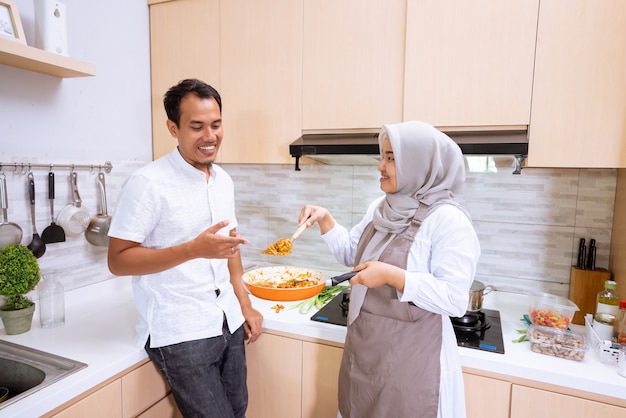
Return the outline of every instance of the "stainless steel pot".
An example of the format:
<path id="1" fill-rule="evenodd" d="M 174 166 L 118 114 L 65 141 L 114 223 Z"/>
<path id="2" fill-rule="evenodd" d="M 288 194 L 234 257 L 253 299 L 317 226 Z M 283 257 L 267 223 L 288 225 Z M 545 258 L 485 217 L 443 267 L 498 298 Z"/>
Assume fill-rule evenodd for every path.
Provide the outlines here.
<path id="1" fill-rule="evenodd" d="M 469 299 L 467 311 L 474 312 L 482 310 L 483 299 L 484 295 L 485 295 L 496 289 L 490 285 L 484 285 L 482 282 L 474 280 L 471 286 L 469 293 Z"/>

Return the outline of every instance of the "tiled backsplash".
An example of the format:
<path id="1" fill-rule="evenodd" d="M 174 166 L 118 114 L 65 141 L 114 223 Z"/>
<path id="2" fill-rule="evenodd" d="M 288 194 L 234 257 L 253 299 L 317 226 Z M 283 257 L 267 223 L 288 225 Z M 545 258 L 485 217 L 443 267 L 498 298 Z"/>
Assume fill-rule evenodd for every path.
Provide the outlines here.
<path id="1" fill-rule="evenodd" d="M 503 290 L 522 291 L 533 289 L 568 296 L 570 267 L 576 261 L 578 242 L 581 237 L 597 240 L 597 268 L 608 268 L 616 179 L 616 169 L 537 169 L 525 168 L 520 175 L 513 175 L 511 169 L 493 173 L 469 173 L 462 193 L 458 198 L 470 210 L 482 249 L 476 279 Z M 349 228 L 359 221 L 370 202 L 380 194 L 378 171 L 372 166 L 303 165 L 302 171 L 294 171 L 294 165 L 223 165 L 235 180 L 240 233 L 252 242 L 242 250 L 245 265 L 292 264 L 315 268 L 331 273 L 347 271 L 330 254 L 320 235 L 317 225 L 303 233 L 298 240 L 291 255 L 283 257 L 262 255 L 261 251 L 269 244 L 282 237 L 290 237 L 297 227 L 297 217 L 303 204 L 313 204 L 327 207 L 339 223 Z"/>
<path id="2" fill-rule="evenodd" d="M 538 289 L 567 296 L 570 267 L 575 261 L 580 237 L 597 239 L 597 267 L 607 268 L 611 236 L 616 179 L 616 169 L 536 169 L 524 168 L 520 176 L 511 174 L 511 170 L 495 173 L 468 173 L 466 184 L 459 200 L 465 204 L 472 215 L 482 248 L 476 279 L 504 290 Z M 223 164 L 235 182 L 239 232 L 252 242 L 242 248 L 244 267 L 272 264 L 290 264 L 320 269 L 331 275 L 348 270 L 333 259 L 320 236 L 317 225 L 304 232 L 298 240 L 291 255 L 283 257 L 262 255 L 261 251 L 281 237 L 289 237 L 296 230 L 299 211 L 304 204 L 313 204 L 327 207 L 341 224 L 349 227 L 358 222 L 370 202 L 380 195 L 378 173 L 374 166 L 302 165 L 302 171 L 295 171 L 293 165 Z M 48 245 L 45 255 L 39 259 L 43 273 L 61 272 L 58 278 L 68 290 L 113 278 L 106 265 L 106 248 L 91 246 L 82 236 L 67 238 L 66 242 Z M 24 231 L 23 245 L 30 243 L 32 232 L 25 175 L 6 170 L 9 196 L 9 220 L 18 223 Z M 113 213 L 120 187 L 127 175 L 147 163 L 136 161 L 113 162 L 113 169 L 106 177 L 109 214 Z M 40 234 L 51 223 L 46 186 L 47 170 L 39 170 L 35 172 L 37 229 Z M 78 173 L 78 186 L 82 200 L 93 216 L 97 212 L 96 173 L 81 169 Z M 55 214 L 70 202 L 69 183 L 69 170 L 57 170 L 56 178 Z"/>

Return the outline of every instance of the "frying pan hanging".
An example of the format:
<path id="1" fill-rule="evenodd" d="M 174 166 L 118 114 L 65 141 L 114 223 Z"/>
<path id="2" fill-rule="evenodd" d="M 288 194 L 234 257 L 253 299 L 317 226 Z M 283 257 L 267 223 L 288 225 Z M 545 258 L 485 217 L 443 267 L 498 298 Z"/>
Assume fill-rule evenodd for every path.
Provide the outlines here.
<path id="1" fill-rule="evenodd" d="M 3 215 L 3 222 L 0 226 L 0 248 L 13 244 L 20 244 L 23 235 L 23 231 L 19 225 L 8 221 L 7 211 L 8 207 L 8 200 L 6 186 L 6 176 L 3 172 L 1 175 L 0 188 L 0 198 Z"/>

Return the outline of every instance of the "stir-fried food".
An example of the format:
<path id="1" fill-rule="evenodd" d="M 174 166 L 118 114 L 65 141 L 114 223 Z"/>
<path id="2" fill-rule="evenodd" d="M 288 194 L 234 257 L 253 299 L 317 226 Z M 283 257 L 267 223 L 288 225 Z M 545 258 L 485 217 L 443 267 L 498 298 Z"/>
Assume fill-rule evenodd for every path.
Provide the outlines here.
<path id="1" fill-rule="evenodd" d="M 290 254 L 293 246 L 293 242 L 287 238 L 282 238 L 275 243 L 269 245 L 267 249 L 262 252 L 262 254 L 266 254 L 278 256 L 284 256 Z"/>
<path id="2" fill-rule="evenodd" d="M 319 279 L 313 275 L 311 271 L 286 267 L 280 271 L 276 271 L 272 274 L 265 274 L 261 271 L 249 275 L 247 279 L 247 283 L 261 287 L 286 289 L 293 288 L 301 288 L 319 285 Z"/>

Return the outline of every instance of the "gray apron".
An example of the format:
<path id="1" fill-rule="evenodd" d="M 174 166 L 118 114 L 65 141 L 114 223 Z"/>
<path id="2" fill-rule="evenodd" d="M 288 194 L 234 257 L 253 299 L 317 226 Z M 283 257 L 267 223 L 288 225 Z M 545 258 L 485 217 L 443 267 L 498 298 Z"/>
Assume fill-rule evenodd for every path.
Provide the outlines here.
<path id="1" fill-rule="evenodd" d="M 388 284 L 380 287 L 368 289 L 359 315 L 348 327 L 339 376 L 339 410 L 343 418 L 358 418 L 405 417 L 436 418 L 438 411 L 440 372 L 440 358 L 442 339 L 442 316 L 425 310 L 411 303 L 401 302 L 397 299 L 396 289 Z M 409 252 L 415 236 L 429 208 L 422 204 L 407 230 L 393 238 L 378 260 L 406 269 Z M 371 222 L 365 229 L 358 244 L 355 265 L 360 263 L 364 248 L 376 231 Z"/>

